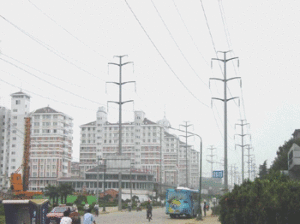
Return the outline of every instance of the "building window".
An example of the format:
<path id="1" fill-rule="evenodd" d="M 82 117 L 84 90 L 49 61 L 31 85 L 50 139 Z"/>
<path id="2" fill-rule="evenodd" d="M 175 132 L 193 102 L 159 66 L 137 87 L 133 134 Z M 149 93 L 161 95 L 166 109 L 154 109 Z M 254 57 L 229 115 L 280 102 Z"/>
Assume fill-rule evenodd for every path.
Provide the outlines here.
<path id="1" fill-rule="evenodd" d="M 18 112 L 18 110 L 17 109 L 13 109 L 13 112 Z"/>
<path id="2" fill-rule="evenodd" d="M 20 104 L 20 100 L 16 100 L 16 105 Z"/>
<path id="3" fill-rule="evenodd" d="M 35 133 L 39 133 L 39 130 L 35 129 L 34 132 Z"/>

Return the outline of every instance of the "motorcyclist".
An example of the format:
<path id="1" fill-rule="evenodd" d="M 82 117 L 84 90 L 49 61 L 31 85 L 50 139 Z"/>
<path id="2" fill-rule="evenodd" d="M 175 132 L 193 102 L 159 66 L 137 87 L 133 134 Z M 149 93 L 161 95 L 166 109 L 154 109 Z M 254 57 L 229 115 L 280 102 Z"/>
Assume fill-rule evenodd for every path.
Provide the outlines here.
<path id="1" fill-rule="evenodd" d="M 151 216 L 151 220 L 152 218 L 152 208 L 151 201 L 149 198 L 147 206 L 147 218 L 146 216 L 147 220 L 150 214 Z"/>

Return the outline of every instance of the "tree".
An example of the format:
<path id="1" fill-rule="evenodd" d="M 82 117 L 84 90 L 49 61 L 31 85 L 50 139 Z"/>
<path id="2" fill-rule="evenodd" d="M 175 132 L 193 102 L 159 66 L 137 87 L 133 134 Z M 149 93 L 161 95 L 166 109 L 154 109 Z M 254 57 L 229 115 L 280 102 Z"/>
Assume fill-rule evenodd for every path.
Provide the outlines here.
<path id="1" fill-rule="evenodd" d="M 270 167 L 270 171 L 273 172 L 273 171 L 288 170 L 288 152 L 294 143 L 300 146 L 300 139 L 296 139 L 292 138 L 291 139 L 285 142 L 284 145 L 283 145 L 279 147 L 277 152 L 277 156 Z"/>
<path id="2" fill-rule="evenodd" d="M 265 160 L 263 164 L 264 165 L 260 165 L 260 169 L 259 174 L 260 179 L 265 179 L 268 173 L 267 166 L 267 161 Z"/>
<path id="3" fill-rule="evenodd" d="M 49 200 L 50 202 L 52 198 L 52 204 L 55 204 L 55 200 L 58 196 L 58 194 L 57 187 L 56 187 L 52 185 L 48 185 L 45 189 L 45 195 L 48 196 L 49 196 Z"/>
<path id="4" fill-rule="evenodd" d="M 74 189 L 71 183 L 62 183 L 58 186 L 58 190 L 60 197 L 61 195 L 61 203 L 62 203 L 66 204 L 67 200 L 67 196 L 73 193 L 74 191 Z"/>

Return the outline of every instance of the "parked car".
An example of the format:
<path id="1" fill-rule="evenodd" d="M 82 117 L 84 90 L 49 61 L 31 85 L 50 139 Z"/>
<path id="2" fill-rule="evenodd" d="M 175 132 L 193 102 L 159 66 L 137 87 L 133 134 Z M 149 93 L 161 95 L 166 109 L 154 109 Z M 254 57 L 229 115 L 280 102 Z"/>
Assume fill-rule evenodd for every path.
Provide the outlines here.
<path id="1" fill-rule="evenodd" d="M 81 221 L 80 217 L 80 213 L 79 215 L 78 210 L 71 206 L 61 205 L 56 207 L 55 207 L 47 214 L 46 219 L 46 224 L 59 224 L 61 219 L 63 216 L 65 211 L 69 209 L 70 209 L 70 213 L 69 217 L 72 219 L 72 223 L 76 224 L 80 224 Z"/>

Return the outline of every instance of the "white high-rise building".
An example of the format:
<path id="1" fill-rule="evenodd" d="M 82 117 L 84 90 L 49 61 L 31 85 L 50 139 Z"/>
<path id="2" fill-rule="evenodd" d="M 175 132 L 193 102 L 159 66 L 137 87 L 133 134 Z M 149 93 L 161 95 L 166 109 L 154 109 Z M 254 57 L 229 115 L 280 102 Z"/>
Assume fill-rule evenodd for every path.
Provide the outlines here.
<path id="1" fill-rule="evenodd" d="M 10 187 L 10 183 L 9 178 L 11 174 L 21 167 L 23 162 L 24 140 L 25 123 L 25 119 L 28 115 L 30 110 L 30 96 L 21 91 L 11 94 L 11 110 L 3 107 L 0 108 L 0 124 L 1 129 L 0 156 L 0 190 L 6 190 Z M 22 170 L 19 171 L 22 173 Z"/>
<path id="2" fill-rule="evenodd" d="M 122 124 L 122 154 L 130 157 L 135 169 L 151 172 L 154 176 L 156 182 L 160 182 L 171 185 L 185 185 L 186 177 L 186 151 L 185 144 L 181 142 L 177 136 L 169 133 L 168 127 L 170 126 L 169 122 L 165 118 L 156 123 L 146 118 L 144 111 L 134 111 L 134 121 Z M 107 121 L 107 114 L 104 107 L 100 107 L 97 113 L 97 120 L 80 126 L 81 130 L 80 157 L 80 174 L 83 178 L 85 172 L 89 169 L 96 166 L 97 162 L 97 157 L 105 158 L 115 156 L 119 151 L 119 123 L 111 123 Z M 199 152 L 191 148 L 193 147 L 188 145 L 187 155 L 188 157 L 188 173 L 189 187 L 198 187 L 199 173 Z"/>
<path id="3" fill-rule="evenodd" d="M 42 190 L 50 184 L 53 185 L 57 185 L 57 179 L 61 177 L 70 177 L 71 175 L 72 142 L 73 127 L 72 118 L 61 112 L 57 111 L 49 107 L 42 108 L 35 111 L 30 114 L 31 120 L 31 138 L 30 161 L 30 167 L 29 190 Z"/>
<path id="4" fill-rule="evenodd" d="M 11 111 L 8 109 L 4 107 L 0 107 L 0 144 L 0 190 L 6 190 L 8 185 L 9 180 L 8 175 L 9 156 L 10 148 L 10 134 L 11 132 L 10 127 L 11 127 L 10 123 L 11 115 Z"/>

